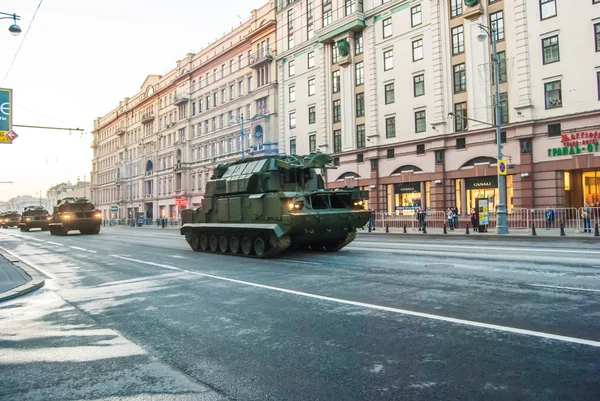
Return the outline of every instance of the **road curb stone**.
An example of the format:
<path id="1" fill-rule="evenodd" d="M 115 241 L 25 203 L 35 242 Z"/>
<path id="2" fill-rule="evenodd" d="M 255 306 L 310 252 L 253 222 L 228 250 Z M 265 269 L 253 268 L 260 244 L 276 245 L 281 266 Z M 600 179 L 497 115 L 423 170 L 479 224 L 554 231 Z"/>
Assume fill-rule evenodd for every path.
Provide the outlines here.
<path id="1" fill-rule="evenodd" d="M 32 279 L 30 281 L 10 290 L 0 293 L 0 302 L 2 302 L 22 296 L 43 287 L 45 284 L 45 278 L 36 270 L 18 258 L 14 256 L 4 249 L 5 248 L 0 247 L 0 257 L 4 258 L 16 268 L 22 271 Z"/>

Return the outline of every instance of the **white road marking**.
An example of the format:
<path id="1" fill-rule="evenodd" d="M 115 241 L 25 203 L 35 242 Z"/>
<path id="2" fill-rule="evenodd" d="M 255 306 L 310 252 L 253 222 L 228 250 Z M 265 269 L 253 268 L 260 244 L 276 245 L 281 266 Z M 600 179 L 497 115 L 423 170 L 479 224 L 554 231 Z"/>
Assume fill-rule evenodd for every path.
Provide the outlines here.
<path id="1" fill-rule="evenodd" d="M 32 237 L 27 237 L 27 239 L 40 242 L 45 242 L 45 240 L 39 239 Z"/>
<path id="2" fill-rule="evenodd" d="M 188 258 L 183 256 L 177 255 L 168 255 L 169 257 L 181 259 L 186 259 Z"/>
<path id="3" fill-rule="evenodd" d="M 596 254 L 600 255 L 600 251 L 596 251 L 585 249 L 580 250 L 566 249 L 540 248 L 500 247 L 472 245 L 468 246 L 464 245 L 441 245 L 437 243 L 426 244 L 410 243 L 406 243 L 391 241 L 387 243 L 378 242 L 377 244 L 369 241 L 356 240 L 351 243 L 354 244 L 360 243 L 362 245 L 369 244 L 370 246 L 379 245 L 386 248 L 391 247 L 401 247 L 403 246 L 411 248 L 418 248 L 416 247 L 434 249 L 446 248 L 457 249 L 466 249 L 471 251 L 476 250 L 494 250 L 507 251 L 528 252 L 551 253 L 557 253 Z M 352 244 L 347 247 L 353 246 Z"/>
<path id="4" fill-rule="evenodd" d="M 551 288 L 558 289 L 562 289 L 580 291 L 599 293 L 600 293 L 600 290 L 596 289 L 590 289 L 574 287 L 554 286 L 550 285 L 534 284 L 530 284 L 530 286 L 537 287 Z"/>
<path id="5" fill-rule="evenodd" d="M 97 253 L 97 251 L 93 250 L 87 250 L 87 252 L 93 253 Z"/>
<path id="6" fill-rule="evenodd" d="M 21 256 L 19 256 L 12 252 L 7 250 L 4 248 L 2 248 L 3 250 L 4 251 L 16 258 L 21 260 L 36 270 L 37 270 L 46 276 L 52 279 L 56 278 L 51 274 L 46 271 L 35 264 L 29 261 L 25 258 Z"/>
<path id="7" fill-rule="evenodd" d="M 541 332 L 511 327 L 479 322 L 413 311 L 342 299 L 325 296 L 299 291 L 245 281 L 203 273 L 188 270 L 172 266 L 130 258 L 126 258 L 118 255 L 111 255 L 117 258 L 144 264 L 155 266 L 172 270 L 177 270 L 204 277 L 265 289 L 278 292 L 290 294 L 342 304 L 351 305 L 366 308 L 419 317 L 458 324 L 512 333 L 541 338 L 558 340 L 564 342 L 600 347 L 600 341 L 596 341 Z"/>
<path id="8" fill-rule="evenodd" d="M 49 241 L 45 241 L 49 244 L 63 246 L 63 244 L 55 242 Z"/>
<path id="9" fill-rule="evenodd" d="M 87 249 L 79 247 L 73 246 L 69 246 L 70 248 L 82 251 L 87 251 Z"/>

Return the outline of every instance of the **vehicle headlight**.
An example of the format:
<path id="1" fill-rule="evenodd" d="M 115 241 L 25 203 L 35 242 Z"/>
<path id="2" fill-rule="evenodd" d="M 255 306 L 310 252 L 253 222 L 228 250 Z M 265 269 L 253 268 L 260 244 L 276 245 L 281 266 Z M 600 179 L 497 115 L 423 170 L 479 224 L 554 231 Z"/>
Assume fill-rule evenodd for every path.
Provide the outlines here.
<path id="1" fill-rule="evenodd" d="M 96 213 L 94 216 L 97 218 L 101 218 L 102 216 L 102 214 L 100 213 Z"/>
<path id="2" fill-rule="evenodd" d="M 47 219 L 47 220 L 51 220 L 52 218 L 52 216 L 48 216 Z"/>
<path id="3" fill-rule="evenodd" d="M 303 208 L 304 202 L 302 201 L 290 201 L 287 206 L 290 211 L 294 210 L 298 210 Z"/>
<path id="4" fill-rule="evenodd" d="M 24 219 L 27 221 L 31 221 L 31 218 L 27 217 L 29 218 Z"/>
<path id="5" fill-rule="evenodd" d="M 67 220 L 71 218 L 72 216 L 69 214 L 64 214 L 63 213 L 62 218 Z"/>

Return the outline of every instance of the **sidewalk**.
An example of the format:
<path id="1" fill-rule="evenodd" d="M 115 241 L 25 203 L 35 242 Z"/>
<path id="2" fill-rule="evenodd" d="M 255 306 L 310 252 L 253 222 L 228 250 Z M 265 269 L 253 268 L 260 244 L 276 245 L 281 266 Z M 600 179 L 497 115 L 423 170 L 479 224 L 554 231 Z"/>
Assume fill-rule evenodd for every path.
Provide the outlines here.
<path id="1" fill-rule="evenodd" d="M 0 247 L 0 302 L 8 300 L 28 293 L 44 286 L 45 282 L 44 278 L 28 266 L 12 256 Z"/>

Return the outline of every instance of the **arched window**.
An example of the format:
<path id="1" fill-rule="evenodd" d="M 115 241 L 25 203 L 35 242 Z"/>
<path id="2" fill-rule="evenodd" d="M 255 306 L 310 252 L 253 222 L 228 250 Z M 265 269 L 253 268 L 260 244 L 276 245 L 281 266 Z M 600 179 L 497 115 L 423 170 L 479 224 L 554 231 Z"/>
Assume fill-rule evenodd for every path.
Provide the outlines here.
<path id="1" fill-rule="evenodd" d="M 341 174 L 336 180 L 336 181 L 340 181 L 349 178 L 362 178 L 357 173 L 353 172 L 348 172 Z"/>
<path id="2" fill-rule="evenodd" d="M 404 165 L 406 166 L 402 166 L 393 171 L 391 175 L 394 175 L 409 172 L 419 172 L 423 171 L 422 169 L 416 166 L 412 165 Z"/>
<path id="3" fill-rule="evenodd" d="M 461 166 L 461 168 L 469 167 L 473 167 L 476 164 L 487 164 L 491 165 L 497 163 L 497 159 L 492 157 L 487 157 L 483 156 L 485 157 L 480 157 L 474 158 L 468 161 Z"/>

